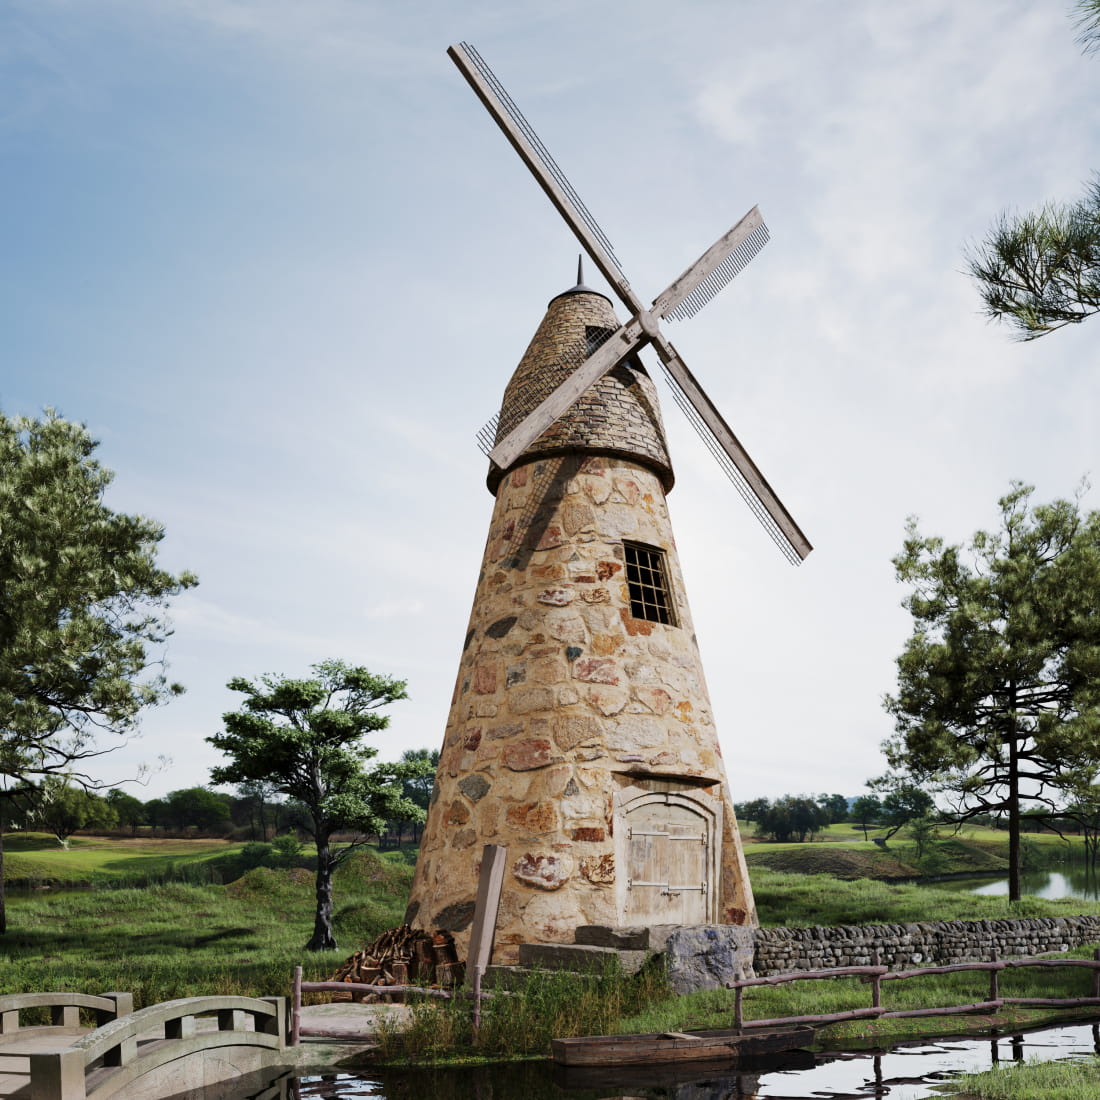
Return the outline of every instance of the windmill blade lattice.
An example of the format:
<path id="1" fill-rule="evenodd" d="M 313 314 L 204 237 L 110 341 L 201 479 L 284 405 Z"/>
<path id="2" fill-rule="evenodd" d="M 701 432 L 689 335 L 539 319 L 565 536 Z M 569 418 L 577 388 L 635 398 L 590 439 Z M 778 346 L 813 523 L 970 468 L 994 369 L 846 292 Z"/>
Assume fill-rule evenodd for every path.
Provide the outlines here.
<path id="1" fill-rule="evenodd" d="M 734 486 L 738 493 L 776 545 L 791 564 L 798 566 L 805 555 L 801 554 L 761 501 L 744 476 L 730 458 L 667 367 L 662 361 L 661 366 L 663 374 L 675 401 L 700 438 Z"/>
<path id="2" fill-rule="evenodd" d="M 566 176 L 502 84 L 474 46 L 462 41 L 460 48 L 490 87 L 516 126 L 536 153 L 543 166 L 564 194 L 576 213 L 600 243 L 621 274 L 622 267 L 615 254 L 613 246 Z"/>
<path id="3" fill-rule="evenodd" d="M 766 224 L 762 223 L 697 287 L 680 303 L 662 316 L 672 320 L 685 320 L 692 317 L 709 302 L 744 269 L 769 241 L 770 235 Z"/>

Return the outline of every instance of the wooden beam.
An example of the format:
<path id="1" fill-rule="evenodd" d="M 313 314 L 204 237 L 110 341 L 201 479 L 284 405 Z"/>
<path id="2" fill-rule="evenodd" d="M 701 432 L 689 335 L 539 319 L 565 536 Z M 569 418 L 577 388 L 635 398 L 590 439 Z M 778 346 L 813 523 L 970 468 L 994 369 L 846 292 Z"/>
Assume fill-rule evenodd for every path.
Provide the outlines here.
<path id="1" fill-rule="evenodd" d="M 451 45 L 446 51 L 492 117 L 609 284 L 616 292 L 631 313 L 635 314 L 644 309 L 643 304 L 621 272 L 615 260 L 578 215 L 572 202 L 563 189 L 545 170 L 543 160 L 527 137 L 514 122 L 511 113 L 479 70 L 471 61 L 463 45 Z"/>
<path id="2" fill-rule="evenodd" d="M 512 430 L 506 438 L 497 444 L 489 454 L 490 459 L 504 471 L 589 389 L 605 374 L 641 348 L 646 340 L 642 326 L 636 318 L 621 327 L 608 339 L 571 375 Z"/>
<path id="3" fill-rule="evenodd" d="M 491 960 L 498 911 L 508 849 L 502 845 L 484 845 L 483 851 L 467 962 L 472 973 L 481 974 Z"/>
<path id="4" fill-rule="evenodd" d="M 722 416 L 714 406 L 672 345 L 659 333 L 652 344 L 671 375 L 731 461 L 744 478 L 755 496 L 781 531 L 799 558 L 804 559 L 812 550 L 812 546 Z"/>
<path id="5" fill-rule="evenodd" d="M 749 212 L 687 269 L 664 291 L 653 301 L 652 311 L 659 317 L 666 317 L 743 243 L 748 236 L 764 222 L 758 207 L 754 206 Z"/>

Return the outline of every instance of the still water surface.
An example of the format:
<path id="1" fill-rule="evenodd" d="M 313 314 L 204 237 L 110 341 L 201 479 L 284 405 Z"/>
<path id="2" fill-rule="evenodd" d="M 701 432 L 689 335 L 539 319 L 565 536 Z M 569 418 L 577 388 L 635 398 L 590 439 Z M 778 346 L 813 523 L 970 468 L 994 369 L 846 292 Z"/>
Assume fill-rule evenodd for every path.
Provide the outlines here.
<path id="1" fill-rule="evenodd" d="M 1021 885 L 1022 893 L 1050 899 L 1071 897 L 1092 900 L 1100 900 L 1100 878 L 1096 871 L 1086 866 L 1065 864 L 1057 870 L 1041 871 L 1026 871 L 1021 873 Z M 1008 895 L 1008 878 L 986 878 L 964 878 L 949 880 L 936 884 L 939 888 L 956 889 L 982 895 Z"/>
<path id="2" fill-rule="evenodd" d="M 387 1071 L 360 1076 L 304 1077 L 291 1083 L 286 1096 L 298 1099 L 369 1097 L 379 1100 L 514 1100 L 590 1100 L 623 1096 L 669 1100 L 915 1100 L 941 1096 L 934 1088 L 954 1072 L 986 1069 L 999 1062 L 1077 1057 L 1100 1051 L 1100 1027 L 1086 1024 L 1051 1028 L 1015 1036 L 931 1042 L 879 1052 L 803 1056 L 807 1066 L 735 1073 L 723 1069 L 707 1071 L 647 1067 L 631 1071 L 597 1070 L 599 1078 L 572 1077 L 544 1063 L 431 1071 Z"/>

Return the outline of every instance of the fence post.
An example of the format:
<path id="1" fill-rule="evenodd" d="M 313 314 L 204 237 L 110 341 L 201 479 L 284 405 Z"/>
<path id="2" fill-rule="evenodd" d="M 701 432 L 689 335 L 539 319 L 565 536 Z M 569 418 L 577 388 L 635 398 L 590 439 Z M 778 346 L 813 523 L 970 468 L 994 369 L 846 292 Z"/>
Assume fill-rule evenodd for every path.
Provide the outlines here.
<path id="1" fill-rule="evenodd" d="M 300 1021 L 302 1002 L 302 966 L 294 967 L 293 976 L 292 1005 L 290 1027 L 290 1046 L 299 1046 L 300 1038 Z"/>
<path id="2" fill-rule="evenodd" d="M 881 1008 L 881 976 L 877 973 L 872 976 L 871 985 L 872 983 L 872 1008 Z"/>
<path id="3" fill-rule="evenodd" d="M 999 1000 L 999 970 L 995 968 L 990 970 L 990 985 L 989 1000 L 994 1001 Z M 996 963 L 999 961 L 996 949 L 991 950 L 991 962 Z"/>
<path id="4" fill-rule="evenodd" d="M 743 1027 L 743 989 L 739 984 L 735 990 L 735 1027 L 740 1031 Z"/>
<path id="5" fill-rule="evenodd" d="M 1100 967 L 1092 968 L 1092 977 L 1091 996 L 1094 998 L 1100 998 Z M 1094 960 L 1100 963 L 1100 949 L 1094 949 Z"/>

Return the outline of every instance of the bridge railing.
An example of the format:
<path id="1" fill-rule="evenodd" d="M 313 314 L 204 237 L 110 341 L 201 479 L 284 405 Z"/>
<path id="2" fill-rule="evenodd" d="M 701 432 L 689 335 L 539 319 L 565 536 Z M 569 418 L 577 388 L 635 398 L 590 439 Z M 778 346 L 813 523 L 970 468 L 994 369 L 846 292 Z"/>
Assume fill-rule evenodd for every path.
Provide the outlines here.
<path id="1" fill-rule="evenodd" d="M 843 1021 L 867 1018 L 929 1017 L 993 1011 L 1005 1005 L 1028 1007 L 1067 1007 L 1100 1006 L 1100 950 L 1096 950 L 1094 960 L 1065 958 L 1024 958 L 933 966 L 895 972 L 883 965 L 867 965 L 794 972 L 727 983 L 727 987 L 735 991 L 735 1025 L 738 1029 L 801 1023 L 824 1025 Z M 858 976 L 861 981 L 871 985 L 871 1007 L 825 1014 L 744 1020 L 743 991 L 748 988 L 772 986 L 797 981 Z M 987 971 L 990 976 L 989 998 L 983 1001 L 942 1007 L 902 1010 L 889 1010 L 881 1004 L 881 986 L 883 982 L 905 980 L 939 974 L 961 973 L 968 971 Z M 1000 973 L 1009 969 L 1054 967 L 1091 969 L 1091 991 L 1088 997 L 1002 997 L 999 988 Z"/>
<path id="2" fill-rule="evenodd" d="M 115 1019 L 86 1034 L 67 1047 L 30 1053 L 30 1100 L 96 1100 L 114 1095 L 126 1096 L 126 1087 L 140 1076 L 177 1059 L 219 1047 L 251 1047 L 278 1050 L 285 1049 L 288 1023 L 286 997 L 273 997 L 257 999 L 233 996 L 207 996 L 164 1002 Z M 200 1029 L 198 1018 L 207 1016 L 215 1022 L 216 1030 Z"/>
<path id="3" fill-rule="evenodd" d="M 71 1028 L 80 1028 L 80 1009 L 94 1011 L 97 1027 L 133 1012 L 133 998 L 131 993 L 111 992 L 98 995 L 90 995 L 73 992 L 48 992 L 43 993 L 23 993 L 0 996 L 0 1036 L 7 1038 L 26 1028 L 21 1022 L 21 1012 L 30 1009 L 48 1009 L 50 1018 L 50 1025 L 29 1025 L 33 1027 L 47 1026 Z"/>

